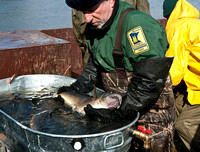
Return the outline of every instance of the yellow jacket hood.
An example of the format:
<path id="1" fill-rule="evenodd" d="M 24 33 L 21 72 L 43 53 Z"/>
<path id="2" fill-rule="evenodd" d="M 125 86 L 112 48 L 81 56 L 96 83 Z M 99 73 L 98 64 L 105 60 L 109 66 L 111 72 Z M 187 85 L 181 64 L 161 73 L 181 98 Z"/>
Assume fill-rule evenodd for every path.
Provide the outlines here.
<path id="1" fill-rule="evenodd" d="M 188 2 L 185 0 L 178 0 L 178 1 L 168 20 L 167 22 L 166 29 L 166 33 L 170 27 L 168 26 L 173 26 L 172 24 L 178 20 L 184 18 L 191 18 L 198 19 L 199 17 L 199 11 L 193 6 Z M 169 38 L 168 41 L 170 40 Z"/>

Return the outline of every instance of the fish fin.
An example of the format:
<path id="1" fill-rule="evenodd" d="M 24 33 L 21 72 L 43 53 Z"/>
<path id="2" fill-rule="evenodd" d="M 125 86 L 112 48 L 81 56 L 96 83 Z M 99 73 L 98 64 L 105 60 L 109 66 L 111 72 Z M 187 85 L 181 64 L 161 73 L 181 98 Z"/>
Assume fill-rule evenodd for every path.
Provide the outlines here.
<path id="1" fill-rule="evenodd" d="M 57 97 L 58 95 L 56 92 L 53 96 L 53 97 Z"/>
<path id="2" fill-rule="evenodd" d="M 97 90 L 95 84 L 94 86 L 94 90 L 93 99 L 96 100 L 97 98 Z"/>

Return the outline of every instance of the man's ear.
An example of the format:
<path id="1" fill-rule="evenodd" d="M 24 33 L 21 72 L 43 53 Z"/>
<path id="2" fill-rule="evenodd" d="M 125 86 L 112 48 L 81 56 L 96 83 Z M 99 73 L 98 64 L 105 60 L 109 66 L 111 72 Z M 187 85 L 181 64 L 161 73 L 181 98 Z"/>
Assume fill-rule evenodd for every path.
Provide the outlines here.
<path id="1" fill-rule="evenodd" d="M 115 0 L 110 0 L 111 7 L 114 8 Z"/>

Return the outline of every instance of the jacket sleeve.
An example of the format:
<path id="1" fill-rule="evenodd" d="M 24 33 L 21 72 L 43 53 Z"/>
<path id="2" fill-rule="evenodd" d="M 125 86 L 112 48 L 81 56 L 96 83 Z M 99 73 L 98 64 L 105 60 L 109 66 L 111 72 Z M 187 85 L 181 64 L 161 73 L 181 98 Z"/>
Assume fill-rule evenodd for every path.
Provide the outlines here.
<path id="1" fill-rule="evenodd" d="M 142 112 L 146 106 L 151 105 L 149 104 L 154 104 L 157 100 L 164 87 L 165 82 L 167 77 L 169 73 L 169 70 L 171 66 L 173 59 L 174 58 L 166 58 L 163 57 L 159 58 L 151 58 L 139 61 L 140 62 L 134 63 L 133 64 L 134 70 L 132 76 L 131 82 L 128 87 L 128 91 L 127 92 L 123 98 L 122 105 L 121 105 L 119 110 L 124 114 L 122 115 L 130 115 L 132 110 L 133 111 L 138 111 Z"/>
<path id="2" fill-rule="evenodd" d="M 81 75 L 74 83 L 69 86 L 72 88 L 77 92 L 82 93 L 87 93 L 93 90 L 97 80 L 97 75 L 98 71 L 97 70 L 97 66 L 96 68 L 91 57 L 90 58 L 90 59 L 87 65 L 85 70 L 83 71 Z"/>

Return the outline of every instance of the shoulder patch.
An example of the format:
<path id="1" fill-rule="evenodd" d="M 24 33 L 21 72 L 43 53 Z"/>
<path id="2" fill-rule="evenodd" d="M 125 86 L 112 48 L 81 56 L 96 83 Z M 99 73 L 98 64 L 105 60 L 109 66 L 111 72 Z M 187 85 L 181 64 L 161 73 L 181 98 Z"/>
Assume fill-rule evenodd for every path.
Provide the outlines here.
<path id="1" fill-rule="evenodd" d="M 138 54 L 140 54 L 149 50 L 149 46 L 147 42 L 146 38 L 142 29 L 139 25 L 138 27 L 135 28 L 130 30 L 131 31 L 127 32 L 127 36 L 133 51 L 133 53 L 137 55 Z"/>

